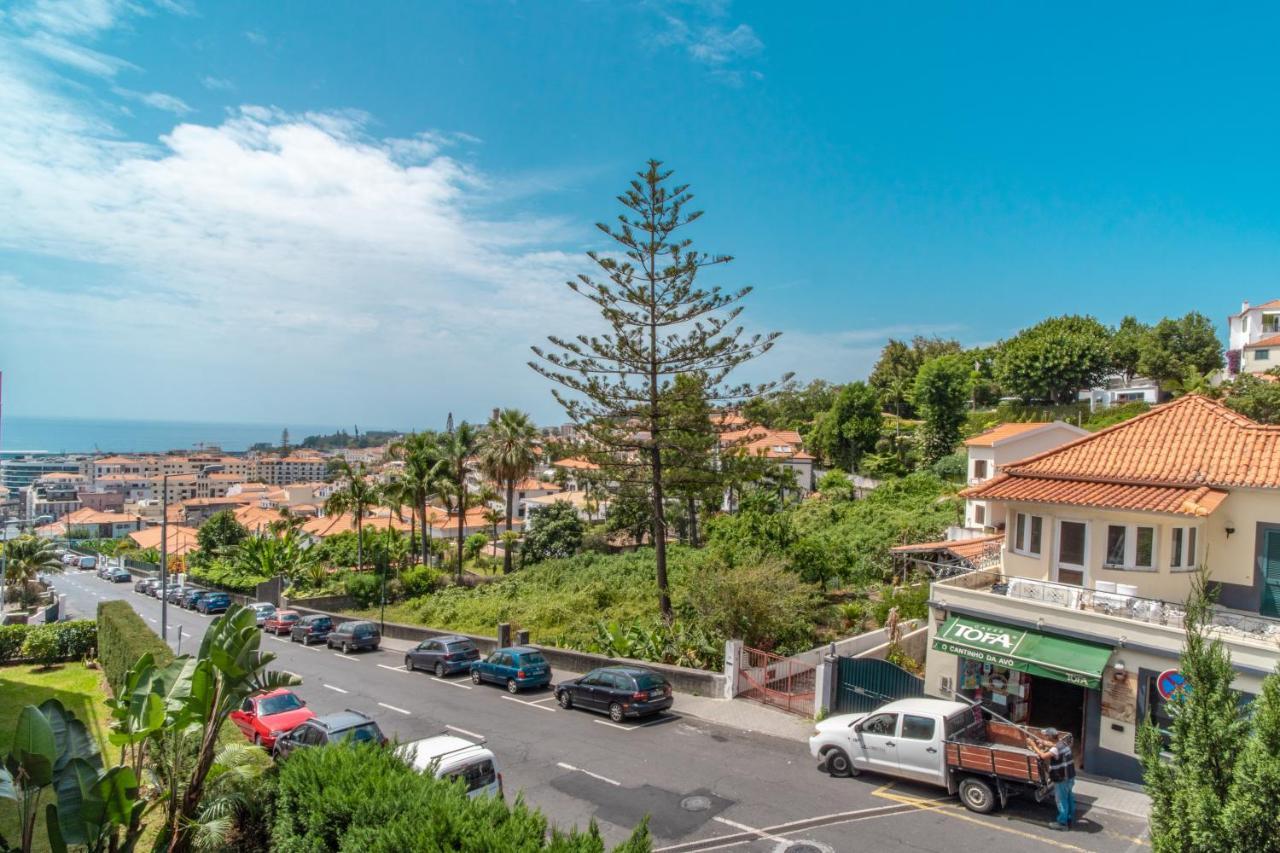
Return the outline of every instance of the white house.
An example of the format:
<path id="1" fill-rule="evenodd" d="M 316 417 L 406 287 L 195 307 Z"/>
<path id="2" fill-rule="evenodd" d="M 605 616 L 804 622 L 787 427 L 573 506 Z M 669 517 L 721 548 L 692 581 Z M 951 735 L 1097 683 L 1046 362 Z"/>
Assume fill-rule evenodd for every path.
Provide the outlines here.
<path id="1" fill-rule="evenodd" d="M 1135 377 L 1130 381 L 1126 381 L 1123 376 L 1116 375 L 1108 378 L 1099 387 L 1079 391 L 1078 400 L 1088 401 L 1092 410 L 1130 403 L 1141 402 L 1154 405 L 1160 402 L 1160 384 L 1154 380 L 1143 377 Z"/>
<path id="2" fill-rule="evenodd" d="M 1260 374 L 1280 365 L 1280 298 L 1252 307 L 1248 301 L 1243 302 L 1241 312 L 1228 316 L 1227 374 L 1231 376 L 1241 373 Z"/>
<path id="3" fill-rule="evenodd" d="M 991 480 L 1004 465 L 1061 446 L 1089 433 L 1085 430 L 1062 421 L 1043 422 L 1004 423 L 965 440 L 968 456 L 967 483 L 972 487 Z M 1006 515 L 1003 505 L 969 498 L 966 502 L 965 527 L 973 531 L 987 531 L 1004 530 Z"/>

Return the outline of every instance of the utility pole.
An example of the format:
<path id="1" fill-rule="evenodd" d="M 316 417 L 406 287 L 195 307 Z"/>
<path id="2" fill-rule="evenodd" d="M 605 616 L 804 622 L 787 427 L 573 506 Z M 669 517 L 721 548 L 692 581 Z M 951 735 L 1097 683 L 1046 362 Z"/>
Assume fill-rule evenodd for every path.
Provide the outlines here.
<path id="1" fill-rule="evenodd" d="M 162 533 L 160 554 L 161 592 L 162 612 L 161 625 L 162 629 L 161 634 L 163 639 L 167 642 L 167 606 L 168 602 L 167 549 L 167 516 L 168 494 L 168 480 L 169 474 L 165 472 L 162 476 Z"/>

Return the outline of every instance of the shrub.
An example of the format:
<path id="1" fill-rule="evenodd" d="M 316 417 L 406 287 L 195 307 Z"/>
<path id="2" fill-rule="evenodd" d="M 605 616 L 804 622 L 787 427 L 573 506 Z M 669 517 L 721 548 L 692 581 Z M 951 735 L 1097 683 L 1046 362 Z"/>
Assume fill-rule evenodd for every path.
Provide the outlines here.
<path id="1" fill-rule="evenodd" d="M 146 624 L 127 601 L 115 600 L 99 602 L 97 626 L 99 660 L 113 691 L 120 686 L 126 673 L 144 653 L 151 652 L 157 666 L 162 667 L 173 659 L 173 653 L 165 642 L 154 632 Z"/>
<path id="2" fill-rule="evenodd" d="M 24 624 L 0 625 L 0 664 L 16 658 L 19 654 L 27 634 L 32 630 L 32 626 Z"/>
<path id="3" fill-rule="evenodd" d="M 21 651 L 22 657 L 32 662 L 40 664 L 43 668 L 47 668 L 58 660 L 58 639 L 53 630 L 49 630 L 55 626 L 39 626 L 28 632 L 24 640 Z"/>
<path id="4" fill-rule="evenodd" d="M 443 576 L 442 572 L 426 566 L 418 566 L 403 572 L 400 577 L 400 583 L 402 592 L 405 597 L 414 598 L 428 594 L 437 588 Z"/>
<path id="5" fill-rule="evenodd" d="M 353 572 L 348 574 L 345 580 L 345 590 L 358 607 L 369 607 L 378 604 L 381 598 L 381 577 L 373 574 L 359 573 Z"/>
<path id="6" fill-rule="evenodd" d="M 85 619 L 58 623 L 51 626 L 57 641 L 57 652 L 59 660 L 81 660 L 92 655 L 97 648 L 97 621 Z"/>
<path id="7" fill-rule="evenodd" d="M 280 766 L 271 848 L 279 853 L 309 853 L 321 850 L 397 853 L 408 850 L 521 851 L 553 850 L 564 853 L 602 853 L 604 846 L 594 822 L 586 832 L 566 834 L 548 828 L 545 817 L 519 800 L 511 805 L 497 798 L 469 799 L 462 785 L 415 772 L 390 750 L 364 744 L 356 746 L 326 746 L 297 751 Z M 650 850 L 647 827 L 642 825 L 618 851 L 641 853 Z"/>
<path id="8" fill-rule="evenodd" d="M 688 585 L 698 593 L 688 599 L 688 607 L 695 613 L 704 629 L 720 637 L 741 639 L 748 645 L 766 650 L 797 651 L 811 645 L 814 613 L 818 602 L 817 590 L 783 565 L 778 559 L 766 557 L 734 566 L 718 559 L 707 559 L 694 573 Z"/>

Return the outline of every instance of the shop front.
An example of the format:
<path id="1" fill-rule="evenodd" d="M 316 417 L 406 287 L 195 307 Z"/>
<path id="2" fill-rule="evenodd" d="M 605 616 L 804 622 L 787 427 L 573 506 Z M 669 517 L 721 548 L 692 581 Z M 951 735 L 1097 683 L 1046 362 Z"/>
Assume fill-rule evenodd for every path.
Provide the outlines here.
<path id="1" fill-rule="evenodd" d="M 956 657 L 955 692 L 1012 722 L 1038 728 L 1051 727 L 1074 735 L 1077 759 L 1083 766 L 1091 749 L 1091 733 L 1095 733 L 1103 686 L 1103 676 L 1112 653 L 1111 647 L 1072 638 L 954 614 L 935 632 L 932 650 Z M 1090 726 L 1090 712 L 1096 717 Z"/>

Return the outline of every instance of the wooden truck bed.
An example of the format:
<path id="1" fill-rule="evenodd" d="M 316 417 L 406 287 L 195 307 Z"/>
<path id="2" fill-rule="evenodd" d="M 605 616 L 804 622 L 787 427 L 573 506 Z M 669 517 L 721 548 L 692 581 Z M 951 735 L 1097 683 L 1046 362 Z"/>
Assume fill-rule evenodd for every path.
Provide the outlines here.
<path id="1" fill-rule="evenodd" d="M 1046 782 L 1040 762 L 1036 755 L 1024 747 L 1025 735 L 1013 727 L 992 721 L 987 723 L 984 732 L 975 732 L 971 729 L 960 737 L 946 741 L 944 745 L 945 759 L 948 767 L 992 775 L 1038 787 Z"/>

